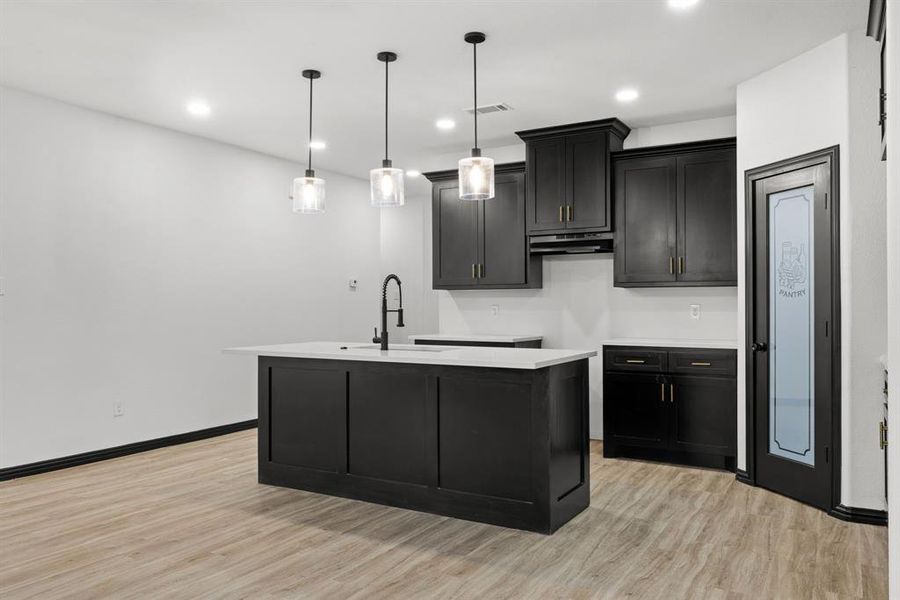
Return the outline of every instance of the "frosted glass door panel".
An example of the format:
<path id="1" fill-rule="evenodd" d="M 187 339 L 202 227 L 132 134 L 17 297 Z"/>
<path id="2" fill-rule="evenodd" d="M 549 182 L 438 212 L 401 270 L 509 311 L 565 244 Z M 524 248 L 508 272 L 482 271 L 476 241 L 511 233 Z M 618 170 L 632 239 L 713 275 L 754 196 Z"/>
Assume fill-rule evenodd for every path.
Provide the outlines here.
<path id="1" fill-rule="evenodd" d="M 769 453 L 813 466 L 814 462 L 814 338 L 813 268 L 811 250 L 813 246 L 813 185 L 771 194 L 768 199 L 769 235 L 768 269 L 769 273 Z"/>

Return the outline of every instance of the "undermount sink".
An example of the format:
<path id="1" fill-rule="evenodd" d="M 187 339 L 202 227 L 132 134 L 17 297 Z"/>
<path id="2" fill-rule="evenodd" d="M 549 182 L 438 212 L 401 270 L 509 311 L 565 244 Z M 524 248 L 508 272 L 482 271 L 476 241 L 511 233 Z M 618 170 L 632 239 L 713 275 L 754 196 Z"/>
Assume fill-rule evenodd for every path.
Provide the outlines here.
<path id="1" fill-rule="evenodd" d="M 424 346 L 418 346 L 413 348 L 405 347 L 390 347 L 389 351 L 426 352 L 442 352 L 450 350 L 452 348 L 436 348 Z M 380 350 L 380 346 L 375 344 L 368 345 L 352 346 L 346 348 L 342 347 L 342 349 L 351 349 L 356 350 L 360 349 L 367 350 Z"/>

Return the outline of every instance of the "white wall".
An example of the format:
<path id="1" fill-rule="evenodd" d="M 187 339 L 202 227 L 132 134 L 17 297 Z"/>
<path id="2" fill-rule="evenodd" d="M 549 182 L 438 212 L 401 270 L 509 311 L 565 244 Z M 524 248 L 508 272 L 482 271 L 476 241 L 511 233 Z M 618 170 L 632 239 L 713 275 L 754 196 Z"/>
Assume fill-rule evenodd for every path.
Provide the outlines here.
<path id="1" fill-rule="evenodd" d="M 888 348 L 889 394 L 893 407 L 889 412 L 888 436 L 889 470 L 889 515 L 900 516 L 900 411 L 897 406 L 900 395 L 900 150 L 900 119 L 890 117 L 887 121 L 887 142 L 889 150 L 887 164 L 887 284 L 888 312 L 887 316 Z M 892 33 L 888 35 L 886 55 L 888 80 L 887 85 L 887 115 L 900 116 L 900 35 L 900 3 L 890 0 L 886 5 L 887 30 Z M 888 528 L 889 544 L 889 590 L 892 598 L 900 597 L 900 529 L 894 520 L 892 526 Z"/>
<path id="2" fill-rule="evenodd" d="M 842 471 L 841 502 L 854 507 L 884 508 L 881 459 L 876 433 L 880 411 L 880 371 L 878 358 L 885 350 L 884 257 L 884 170 L 877 158 L 878 135 L 876 123 L 877 49 L 860 31 L 838 37 L 737 86 L 738 172 L 834 145 L 840 145 L 840 222 L 842 327 L 841 332 Z M 743 177 L 739 178 L 738 194 L 739 304 L 738 339 L 744 340 L 745 223 Z M 745 389 L 744 348 L 739 351 L 738 393 L 738 466 L 745 469 Z"/>
<path id="3" fill-rule="evenodd" d="M 736 133 L 736 115 L 722 117 L 637 128 L 633 130 L 622 144 L 625 149 L 704 140 L 726 137 L 733 137 Z"/>
<path id="4" fill-rule="evenodd" d="M 397 328 L 395 315 L 390 315 L 388 320 L 391 343 L 408 343 L 408 336 L 415 334 L 432 333 L 437 330 L 437 314 L 436 295 L 431 288 L 432 255 L 431 250 L 431 201 L 430 190 L 428 195 L 420 193 L 409 198 L 403 207 L 382 209 L 380 218 L 381 234 L 380 260 L 382 275 L 396 273 L 403 283 L 403 297 L 405 328 Z M 392 284 L 388 288 L 389 307 L 394 308 L 398 299 L 396 286 Z M 427 182 L 423 187 L 431 188 Z"/>
<path id="5" fill-rule="evenodd" d="M 222 347 L 313 339 L 366 340 L 377 320 L 379 232 L 379 211 L 368 208 L 368 182 L 327 173 L 328 212 L 320 216 L 293 215 L 287 196 L 291 179 L 303 171 L 303 166 L 245 150 L 67 105 L 0 87 L 0 277 L 6 278 L 0 311 L 0 468 L 256 418 L 256 376 L 254 360 L 221 354 Z M 113 402 L 124 402 L 125 416 L 113 418 Z M 359 278 L 359 292 L 348 291 L 348 279 Z"/>
<path id="6" fill-rule="evenodd" d="M 533 290 L 437 292 L 439 331 L 445 333 L 518 333 L 543 335 L 545 347 L 599 349 L 604 340 L 615 337 L 673 337 L 691 339 L 711 339 L 732 338 L 736 329 L 736 288 L 688 288 L 635 289 L 613 288 L 612 255 L 544 257 L 543 289 Z M 731 136 L 735 135 L 735 122 L 733 116 L 633 130 L 625 144 L 631 147 L 672 143 Z M 590 431 L 593 438 L 602 439 L 602 368 L 599 357 L 589 360 L 591 369 Z M 485 154 L 500 162 L 524 160 L 524 143 L 485 150 Z M 448 155 L 436 158 L 430 166 L 435 169 L 452 168 L 457 157 Z M 701 304 L 701 320 L 689 318 L 690 304 Z M 492 316 L 491 306 L 500 307 L 497 316 Z M 426 282 L 430 285 L 430 273 Z"/>

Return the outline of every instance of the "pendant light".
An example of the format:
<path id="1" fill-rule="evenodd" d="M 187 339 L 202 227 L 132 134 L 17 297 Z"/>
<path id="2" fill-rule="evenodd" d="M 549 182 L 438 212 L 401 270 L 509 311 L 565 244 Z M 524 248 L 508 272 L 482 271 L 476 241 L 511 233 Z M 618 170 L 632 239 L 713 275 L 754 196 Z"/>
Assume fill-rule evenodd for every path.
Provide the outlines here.
<path id="1" fill-rule="evenodd" d="M 478 146 L 477 109 L 477 45 L 485 41 L 486 37 L 484 33 L 478 32 L 469 32 L 464 37 L 465 42 L 473 44 L 473 59 L 474 103 L 473 107 L 475 143 L 471 151 L 471 156 L 461 159 L 458 164 L 459 188 L 459 199 L 473 201 L 490 199 L 494 197 L 494 161 L 490 158 L 482 156 Z"/>
<path id="2" fill-rule="evenodd" d="M 402 169 L 393 168 L 388 152 L 388 64 L 397 60 L 397 54 L 389 51 L 382 51 L 377 54 L 377 59 L 385 64 L 385 156 L 382 162 L 382 167 L 370 170 L 371 205 L 375 207 L 390 207 L 403 206 L 405 202 L 404 191 L 404 179 Z"/>
<path id="3" fill-rule="evenodd" d="M 311 166 L 312 118 L 313 81 L 321 77 L 321 71 L 310 69 L 302 70 L 302 76 L 309 80 L 309 125 L 308 164 L 304 177 L 294 178 L 292 188 L 293 212 L 308 214 L 325 212 L 325 180 L 317 177 Z"/>

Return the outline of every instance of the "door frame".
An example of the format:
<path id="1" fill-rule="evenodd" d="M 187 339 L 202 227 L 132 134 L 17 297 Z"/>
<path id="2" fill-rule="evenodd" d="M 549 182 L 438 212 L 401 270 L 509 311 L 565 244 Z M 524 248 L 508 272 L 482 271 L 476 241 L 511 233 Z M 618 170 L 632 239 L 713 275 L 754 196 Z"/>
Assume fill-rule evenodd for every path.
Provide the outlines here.
<path id="1" fill-rule="evenodd" d="M 831 284 L 832 304 L 831 327 L 832 391 L 831 424 L 831 487 L 830 514 L 834 514 L 837 508 L 840 513 L 841 450 L 841 329 L 840 246 L 840 180 L 839 145 L 819 150 L 754 168 L 745 171 L 745 194 L 744 198 L 745 222 L 745 333 L 743 342 L 745 353 L 745 373 L 746 449 L 745 460 L 746 470 L 737 474 L 737 478 L 746 484 L 757 485 L 755 457 L 757 428 L 756 417 L 756 390 L 754 372 L 755 354 L 751 349 L 756 306 L 752 281 L 756 268 L 754 248 L 753 195 L 756 182 L 774 176 L 822 164 L 830 165 L 830 188 L 827 193 L 831 206 Z"/>

